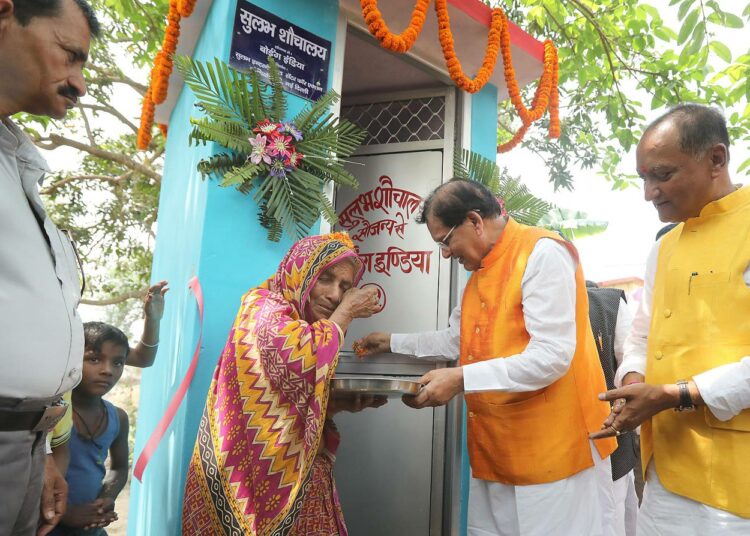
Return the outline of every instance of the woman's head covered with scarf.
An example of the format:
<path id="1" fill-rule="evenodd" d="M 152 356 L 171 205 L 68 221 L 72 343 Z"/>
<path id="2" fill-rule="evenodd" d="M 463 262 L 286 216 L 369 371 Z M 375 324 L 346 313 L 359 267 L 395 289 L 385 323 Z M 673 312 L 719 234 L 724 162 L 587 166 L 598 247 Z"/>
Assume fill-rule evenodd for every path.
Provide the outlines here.
<path id="1" fill-rule="evenodd" d="M 300 319 L 310 322 L 329 317 L 341 300 L 344 291 L 358 284 L 364 272 L 364 266 L 354 248 L 354 244 L 346 233 L 337 232 L 328 234 L 305 237 L 296 242 L 287 253 L 273 276 L 262 285 L 270 291 L 280 293 L 292 307 Z"/>

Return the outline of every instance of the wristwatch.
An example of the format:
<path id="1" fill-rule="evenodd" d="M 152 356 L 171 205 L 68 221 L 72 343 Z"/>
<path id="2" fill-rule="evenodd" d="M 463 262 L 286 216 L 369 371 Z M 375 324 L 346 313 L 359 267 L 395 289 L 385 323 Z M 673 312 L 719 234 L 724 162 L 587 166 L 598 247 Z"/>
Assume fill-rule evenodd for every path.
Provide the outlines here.
<path id="1" fill-rule="evenodd" d="M 674 410 L 679 412 L 688 411 L 693 411 L 696 409 L 691 397 L 689 389 L 687 380 L 678 380 L 676 383 L 679 389 L 679 406 Z"/>

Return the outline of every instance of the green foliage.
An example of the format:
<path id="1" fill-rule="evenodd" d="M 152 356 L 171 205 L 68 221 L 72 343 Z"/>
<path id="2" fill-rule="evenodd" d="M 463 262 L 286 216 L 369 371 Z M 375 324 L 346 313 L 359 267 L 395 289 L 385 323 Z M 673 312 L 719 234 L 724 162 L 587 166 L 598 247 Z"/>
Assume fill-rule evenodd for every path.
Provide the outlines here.
<path id="1" fill-rule="evenodd" d="M 501 170 L 494 162 L 474 152 L 463 149 L 455 150 L 453 173 L 454 177 L 472 180 L 480 183 L 487 187 L 494 195 L 503 199 L 507 211 L 515 220 L 527 225 L 535 225 L 552 208 L 550 204 L 534 196 L 519 178 L 510 176 L 506 169 Z"/>
<path id="2" fill-rule="evenodd" d="M 562 136 L 559 142 L 547 139 L 545 124 L 531 128 L 523 145 L 544 159 L 550 173 L 550 180 L 558 188 L 574 189 L 573 168 L 595 168 L 618 189 L 638 183 L 636 175 L 622 172 L 633 167 L 632 161 L 621 166 L 622 160 L 635 146 L 646 124 L 675 104 L 690 101 L 722 107 L 728 119 L 733 145 L 750 144 L 750 43 L 745 26 L 750 19 L 750 3 L 709 0 L 673 0 L 669 1 L 605 0 L 594 2 L 587 0 L 485 0 L 488 4 L 504 7 L 511 20 L 537 38 L 552 38 L 559 48 Z M 518 126 L 512 106 L 501 103 L 497 142 L 506 141 Z M 525 102 L 530 102 L 535 84 L 525 90 Z M 750 159 L 739 166 L 746 174 L 750 169 Z"/>
<path id="3" fill-rule="evenodd" d="M 513 177 L 508 174 L 507 169 L 501 169 L 492 161 L 474 152 L 459 148 L 454 155 L 453 173 L 455 177 L 467 179 L 481 183 L 504 201 L 507 212 L 517 221 L 526 225 L 539 226 L 562 233 L 568 240 L 593 235 L 605 231 L 609 223 L 589 219 L 585 213 L 556 207 L 533 195 L 518 177 Z"/>
<path id="4" fill-rule="evenodd" d="M 254 148 L 251 143 L 260 124 L 267 120 L 274 124 L 283 122 L 287 112 L 287 103 L 279 70 L 273 59 L 269 57 L 269 83 L 264 82 L 257 72 L 243 73 L 216 59 L 211 63 L 205 63 L 186 57 L 177 57 L 174 65 L 183 75 L 187 85 L 197 97 L 199 107 L 206 115 L 190 119 L 194 127 L 190 137 L 196 143 L 215 142 L 232 151 L 203 160 L 197 166 L 204 176 L 213 175 L 222 178 L 221 186 L 233 186 L 243 193 L 252 193 L 260 209 L 259 221 L 268 231 L 268 240 L 279 241 L 282 230 L 293 237 L 304 237 L 321 215 L 333 224 L 337 218 L 329 202 L 321 192 L 326 181 L 355 188 L 358 182 L 344 167 L 344 162 L 359 146 L 365 135 L 364 131 L 350 122 L 336 118 L 328 109 L 339 97 L 331 90 L 299 113 L 289 122 L 302 132 L 302 139 L 295 144 L 296 150 L 304 156 L 299 166 L 290 166 L 277 176 L 271 174 L 271 165 L 260 159 L 254 163 L 249 158 Z"/>

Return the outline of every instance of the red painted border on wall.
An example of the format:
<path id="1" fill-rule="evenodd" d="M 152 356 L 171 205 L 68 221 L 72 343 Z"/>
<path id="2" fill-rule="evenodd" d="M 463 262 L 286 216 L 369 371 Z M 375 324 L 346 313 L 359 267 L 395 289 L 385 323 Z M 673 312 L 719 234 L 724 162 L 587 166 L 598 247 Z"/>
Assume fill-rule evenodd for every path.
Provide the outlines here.
<path id="1" fill-rule="evenodd" d="M 543 61 L 544 47 L 543 43 L 522 30 L 512 22 L 509 21 L 509 30 L 512 43 L 538 59 Z M 448 0 L 448 3 L 453 5 L 474 19 L 487 27 L 490 27 L 491 15 L 491 8 L 484 4 L 478 0 Z"/>

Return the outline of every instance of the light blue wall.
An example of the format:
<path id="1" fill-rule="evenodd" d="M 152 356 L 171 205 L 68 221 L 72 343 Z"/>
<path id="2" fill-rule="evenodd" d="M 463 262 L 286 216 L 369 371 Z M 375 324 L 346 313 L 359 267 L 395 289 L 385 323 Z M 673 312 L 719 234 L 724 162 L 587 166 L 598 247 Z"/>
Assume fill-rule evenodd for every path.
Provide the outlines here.
<path id="1" fill-rule="evenodd" d="M 493 84 L 488 84 L 479 92 L 472 95 L 471 118 L 471 150 L 478 153 L 494 162 L 497 155 L 497 100 L 498 96 L 497 89 Z"/>
<path id="2" fill-rule="evenodd" d="M 470 149 L 493 161 L 496 159 L 497 133 L 497 87 L 488 83 L 482 90 L 471 97 L 471 138 Z M 467 434 L 466 425 L 466 411 L 464 406 L 462 425 L 462 470 L 460 535 L 465 536 L 467 532 L 467 521 L 469 490 L 470 470 L 466 438 Z"/>
<path id="3" fill-rule="evenodd" d="M 188 147 L 189 117 L 195 113 L 193 96 L 189 89 L 183 89 L 171 117 L 158 216 L 158 230 L 152 274 L 154 280 L 168 279 L 171 288 L 161 329 L 161 344 L 155 365 L 143 373 L 134 459 L 139 455 L 188 368 L 198 337 L 198 317 L 194 299 L 186 285 L 193 275 L 199 276 L 205 296 L 205 318 L 201 356 L 193 383 L 173 422 L 144 473 L 142 484 L 132 479 L 128 531 L 130 536 L 166 536 L 179 534 L 182 500 L 186 469 L 192 452 L 198 425 L 215 365 L 226 339 L 242 295 L 248 289 L 270 276 L 292 242 L 287 237 L 278 243 L 268 242 L 265 231 L 257 222 L 257 204 L 234 189 L 220 188 L 214 180 L 203 181 L 196 169 L 197 161 L 222 150 L 216 145 Z M 255 0 L 254 4 L 335 43 L 338 8 L 338 0 Z M 211 60 L 215 57 L 228 61 L 236 0 L 214 0 L 194 54 L 195 59 Z M 293 115 L 307 103 L 303 99 L 289 95 L 289 114 Z M 329 87 L 334 74 L 329 71 Z"/>

